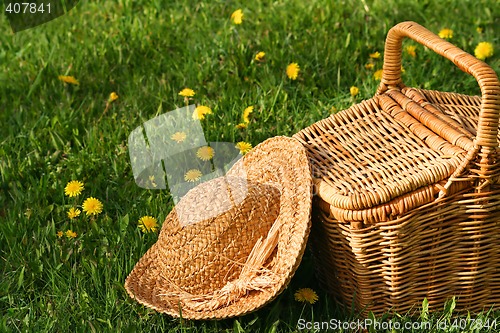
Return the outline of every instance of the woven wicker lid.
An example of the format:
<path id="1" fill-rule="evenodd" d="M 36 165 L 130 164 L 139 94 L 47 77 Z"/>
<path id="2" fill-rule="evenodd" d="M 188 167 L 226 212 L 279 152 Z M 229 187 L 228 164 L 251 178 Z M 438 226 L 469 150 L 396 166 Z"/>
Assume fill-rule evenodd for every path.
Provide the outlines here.
<path id="1" fill-rule="evenodd" d="M 242 315 L 264 306 L 284 290 L 299 264 L 303 254 L 309 232 L 312 191 L 312 179 L 305 149 L 297 140 L 285 137 L 274 137 L 256 146 L 231 168 L 225 176 L 200 184 L 185 195 L 167 217 L 162 227 L 158 240 L 138 262 L 126 280 L 125 287 L 129 295 L 140 303 L 163 313 L 188 319 L 220 319 Z"/>

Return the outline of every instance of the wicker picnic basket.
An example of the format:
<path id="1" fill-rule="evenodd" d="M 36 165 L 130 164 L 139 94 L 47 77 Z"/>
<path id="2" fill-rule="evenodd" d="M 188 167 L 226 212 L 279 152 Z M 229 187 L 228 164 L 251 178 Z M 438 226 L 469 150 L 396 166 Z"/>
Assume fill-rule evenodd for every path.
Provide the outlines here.
<path id="1" fill-rule="evenodd" d="M 391 28 L 386 39 L 383 73 L 381 83 L 375 96 L 308 127 L 293 136 L 306 147 L 312 167 L 315 189 L 313 225 L 311 233 L 313 251 L 320 280 L 326 289 L 348 308 L 354 307 L 366 315 L 370 311 L 379 314 L 389 311 L 405 312 L 416 308 L 427 297 L 430 309 L 442 309 L 445 301 L 456 295 L 456 310 L 478 311 L 500 306 L 500 162 L 499 136 L 500 86 L 496 73 L 486 64 L 413 22 L 403 22 Z M 408 37 L 450 60 L 463 71 L 474 76 L 479 84 L 482 97 L 405 87 L 401 79 L 402 40 Z"/>

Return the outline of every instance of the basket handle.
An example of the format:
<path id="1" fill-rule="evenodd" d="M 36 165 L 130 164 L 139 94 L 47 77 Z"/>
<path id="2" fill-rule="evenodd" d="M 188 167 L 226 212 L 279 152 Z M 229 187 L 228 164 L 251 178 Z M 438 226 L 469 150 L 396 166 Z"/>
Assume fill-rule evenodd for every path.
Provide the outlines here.
<path id="1" fill-rule="evenodd" d="M 498 138 L 497 140 L 500 111 L 500 83 L 494 70 L 485 63 L 481 61 L 452 44 L 444 40 L 420 25 L 414 22 L 409 21 L 400 23 L 389 30 L 386 40 L 384 57 L 383 72 L 380 86 L 378 87 L 377 94 L 381 94 L 390 89 L 401 89 L 406 86 L 402 83 L 401 74 L 402 42 L 404 37 L 408 37 L 432 50 L 438 54 L 452 61 L 458 68 L 467 73 L 472 75 L 477 81 L 480 87 L 482 96 L 477 133 L 477 135 L 474 141 L 476 146 L 481 146 L 486 154 L 492 153 L 498 146 Z"/>

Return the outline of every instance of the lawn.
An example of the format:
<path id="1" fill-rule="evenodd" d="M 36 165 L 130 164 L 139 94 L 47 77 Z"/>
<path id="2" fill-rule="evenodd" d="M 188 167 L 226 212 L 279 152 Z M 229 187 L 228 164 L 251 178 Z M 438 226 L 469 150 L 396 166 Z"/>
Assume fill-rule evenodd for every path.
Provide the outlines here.
<path id="1" fill-rule="evenodd" d="M 122 284 L 136 262 L 157 239 L 158 232 L 142 233 L 137 221 L 143 216 L 154 216 L 161 224 L 174 204 L 167 190 L 149 190 L 138 187 L 134 181 L 127 146 L 128 135 L 145 121 L 186 104 L 179 92 L 186 87 L 196 91 L 189 103 L 208 106 L 213 111 L 201 121 L 207 141 L 258 143 L 276 135 L 290 135 L 336 111 L 373 96 L 380 81 L 373 75 L 382 67 L 385 36 L 389 28 L 401 21 L 413 20 L 437 33 L 445 27 L 453 31 L 452 43 L 473 54 L 478 43 L 485 41 L 494 45 L 495 53 L 485 61 L 498 72 L 500 67 L 500 6 L 496 0 L 460 1 L 339 0 L 239 1 L 205 1 L 114 0 L 81 2 L 66 15 L 41 26 L 13 34 L 5 15 L 0 18 L 0 332 L 162 332 L 173 331 L 196 332 L 292 332 L 300 330 L 299 321 L 357 320 L 357 312 L 343 310 L 320 289 L 313 273 L 315 264 L 308 251 L 288 288 L 275 300 L 259 311 L 239 318 L 217 321 L 193 322 L 174 319 L 141 306 L 127 296 Z M 455 68 L 453 64 L 409 40 L 404 46 L 415 46 L 415 54 L 403 53 L 403 79 L 408 86 L 478 95 L 479 89 L 474 79 Z M 452 324 L 453 305 L 451 301 L 443 312 L 429 315 L 422 306 L 416 305 L 414 312 L 394 315 L 395 321 L 428 320 L 433 322 L 432 331 L 436 331 L 439 318 Z M 103 203 L 103 211 L 91 218 L 83 214 L 73 219 L 67 217 L 68 208 L 81 206 L 87 197 L 95 197 Z M 309 286 L 318 292 L 319 300 L 313 306 L 294 301 L 295 290 Z M 66 183 L 79 179 L 85 186 L 78 197 L 65 196 Z M 500 318 L 496 314 L 470 314 L 471 318 L 499 319 L 498 326 L 484 327 L 479 331 L 500 331 Z M 287 76 L 286 68 L 291 63 L 297 63 L 301 68 L 295 81 Z M 229 17 L 236 9 L 243 9 L 242 24 L 234 24 Z M 245 128 L 236 128 L 243 120 L 243 111 L 250 106 L 254 107 Z M 65 83 L 58 78 L 62 75 L 73 76 L 79 84 Z M 463 328 L 446 332 L 476 332 L 480 329 Z M 254 58 L 259 51 L 266 52 L 261 61 Z M 359 88 L 358 94 L 351 94 L 351 87 Z M 426 333 L 429 329 L 407 331 Z M 109 99 L 114 91 L 118 99 Z"/>

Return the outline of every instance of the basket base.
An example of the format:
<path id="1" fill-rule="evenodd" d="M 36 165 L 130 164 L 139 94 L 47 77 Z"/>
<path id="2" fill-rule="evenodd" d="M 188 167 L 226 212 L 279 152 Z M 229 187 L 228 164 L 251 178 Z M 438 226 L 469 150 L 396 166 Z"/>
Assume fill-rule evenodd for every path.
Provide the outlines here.
<path id="1" fill-rule="evenodd" d="M 311 232 L 311 243 L 320 283 L 331 295 L 347 308 L 354 308 L 365 316 L 370 311 L 378 315 L 392 311 L 405 313 L 419 307 L 423 300 L 427 298 L 430 310 L 442 310 L 445 302 L 456 296 L 456 311 L 479 311 L 500 308 L 500 185 L 494 185 L 488 193 L 473 193 L 471 189 L 459 192 L 431 205 L 427 205 L 387 221 L 379 222 L 360 228 L 353 227 L 350 223 L 340 222 L 321 209 L 317 198 L 313 212 L 313 224 Z"/>

